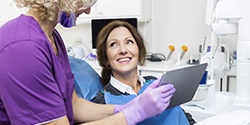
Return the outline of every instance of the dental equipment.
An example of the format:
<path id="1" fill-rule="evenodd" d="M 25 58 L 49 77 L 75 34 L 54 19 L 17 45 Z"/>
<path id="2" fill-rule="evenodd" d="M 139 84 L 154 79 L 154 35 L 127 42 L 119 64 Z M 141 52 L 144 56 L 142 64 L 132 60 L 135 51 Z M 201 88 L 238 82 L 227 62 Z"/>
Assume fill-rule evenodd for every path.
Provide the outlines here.
<path id="1" fill-rule="evenodd" d="M 182 45 L 182 50 L 183 50 L 180 56 L 180 60 L 182 60 L 184 56 L 188 49 L 188 47 L 184 45 Z"/>
<path id="2" fill-rule="evenodd" d="M 233 121 L 239 122 L 237 123 L 233 122 L 227 122 L 227 120 L 232 120 L 237 116 L 241 118 L 246 115 L 235 115 L 237 111 L 244 112 L 250 111 L 250 48 L 250 14 L 249 16 L 250 8 L 250 0 L 207 0 L 206 24 L 212 28 L 211 37 L 211 42 L 210 56 L 214 54 L 212 52 L 217 52 L 217 47 L 221 47 L 216 45 L 220 41 L 218 37 L 227 35 L 238 34 L 237 47 L 237 58 L 236 89 L 236 93 L 222 92 L 215 92 L 215 84 L 214 79 L 211 84 L 206 85 L 208 88 L 207 95 L 203 103 L 205 110 L 193 110 L 188 108 L 184 109 L 190 112 L 190 113 L 196 115 L 198 119 L 200 116 L 205 116 L 206 119 L 203 117 L 204 121 L 198 122 L 197 125 L 207 125 L 214 124 L 209 122 L 212 121 L 219 123 L 217 124 L 243 125 L 239 124 L 244 122 L 244 119 L 236 119 Z M 216 60 L 222 58 L 212 58 L 211 65 L 213 66 Z M 218 121 L 217 118 L 225 118 L 226 115 L 227 119 Z M 249 125 L 250 121 L 246 121 L 245 125 Z M 249 120 L 249 116 L 247 116 L 245 120 Z M 229 67 L 225 66 L 224 68 L 225 70 Z M 192 102 L 195 104 L 199 104 L 198 102 Z M 217 72 L 212 69 L 211 72 Z M 232 114 L 230 116 L 227 114 Z"/>
<path id="3" fill-rule="evenodd" d="M 175 50 L 175 47 L 173 45 L 169 45 L 170 52 L 169 53 L 166 59 L 167 62 L 170 58 L 172 54 Z"/>
<path id="4" fill-rule="evenodd" d="M 199 52 L 201 53 L 205 52 L 206 42 L 207 37 L 204 37 L 204 39 L 202 45 L 199 46 Z"/>
<path id="5" fill-rule="evenodd" d="M 206 12 L 211 14 L 212 15 L 210 19 L 214 19 L 219 21 L 215 22 L 210 22 L 212 30 L 213 31 L 218 35 L 229 35 L 233 34 L 238 33 L 237 52 L 237 64 L 236 97 L 236 103 L 243 103 L 249 106 L 250 106 L 250 72 L 250 34 L 250 16 L 249 14 L 250 10 L 249 5 L 250 7 L 250 1 L 248 0 L 209 0 L 208 4 L 210 8 L 210 12 Z M 238 23 L 230 23 L 230 19 L 237 19 Z M 209 23 L 209 20 L 206 21 Z M 214 15 L 212 14 L 215 13 Z"/>

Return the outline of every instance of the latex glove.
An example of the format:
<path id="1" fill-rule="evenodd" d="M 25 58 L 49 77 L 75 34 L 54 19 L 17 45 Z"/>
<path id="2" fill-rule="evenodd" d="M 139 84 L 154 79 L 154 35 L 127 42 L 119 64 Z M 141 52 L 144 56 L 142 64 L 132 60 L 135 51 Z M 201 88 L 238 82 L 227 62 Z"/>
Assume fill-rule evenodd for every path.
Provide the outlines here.
<path id="1" fill-rule="evenodd" d="M 131 104 L 132 106 L 134 102 L 137 102 L 138 98 L 137 96 L 136 98 L 135 98 L 126 104 L 124 105 L 115 105 L 114 108 L 114 114 L 115 114 L 130 106 Z M 147 87 L 145 91 L 143 92 L 148 91 L 147 89 L 149 89 L 150 87 L 151 86 L 153 85 L 152 84 L 158 84 L 159 84 L 159 83 L 161 79 L 161 77 L 156 80 L 152 82 L 154 83 L 151 83 L 148 88 Z"/>
<path id="2" fill-rule="evenodd" d="M 157 80 L 156 80 L 149 86 L 147 88 L 144 92 L 132 100 L 128 103 L 123 106 L 115 106 L 115 112 L 121 110 L 123 113 L 125 117 L 128 124 L 129 125 L 134 125 L 150 117 L 152 117 L 160 114 L 167 108 L 170 103 L 170 100 L 173 95 L 175 91 L 175 89 L 172 84 L 164 84 L 160 86 L 159 87 L 160 79 L 159 79 Z"/>

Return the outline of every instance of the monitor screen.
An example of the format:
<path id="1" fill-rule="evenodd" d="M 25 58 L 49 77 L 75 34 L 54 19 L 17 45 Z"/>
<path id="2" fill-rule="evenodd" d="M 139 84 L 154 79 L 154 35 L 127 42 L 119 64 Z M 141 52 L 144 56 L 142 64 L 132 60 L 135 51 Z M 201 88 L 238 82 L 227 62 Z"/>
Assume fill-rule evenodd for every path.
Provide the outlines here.
<path id="1" fill-rule="evenodd" d="M 92 38 L 92 49 L 96 49 L 96 40 L 99 33 L 102 28 L 109 23 L 114 20 L 122 20 L 127 22 L 134 26 L 136 29 L 137 27 L 137 18 L 119 18 L 117 19 L 92 19 L 91 22 Z"/>

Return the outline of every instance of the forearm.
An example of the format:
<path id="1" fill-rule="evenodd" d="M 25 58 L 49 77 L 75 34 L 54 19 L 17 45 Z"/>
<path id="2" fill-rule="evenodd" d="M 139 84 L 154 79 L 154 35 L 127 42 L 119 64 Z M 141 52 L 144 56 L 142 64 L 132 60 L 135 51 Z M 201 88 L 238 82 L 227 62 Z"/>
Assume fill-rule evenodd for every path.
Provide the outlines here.
<path id="1" fill-rule="evenodd" d="M 78 99 L 77 98 L 73 104 L 74 116 L 75 122 L 80 123 L 86 122 L 93 121 L 105 118 L 109 116 L 113 115 L 114 111 L 114 106 L 112 105 L 105 105 L 93 103 L 89 101 L 79 98 Z"/>
<path id="2" fill-rule="evenodd" d="M 123 114 L 124 113 L 118 113 L 116 114 L 111 116 L 97 121 L 91 122 L 80 124 L 78 125 L 127 125 L 126 119 L 125 118 Z"/>

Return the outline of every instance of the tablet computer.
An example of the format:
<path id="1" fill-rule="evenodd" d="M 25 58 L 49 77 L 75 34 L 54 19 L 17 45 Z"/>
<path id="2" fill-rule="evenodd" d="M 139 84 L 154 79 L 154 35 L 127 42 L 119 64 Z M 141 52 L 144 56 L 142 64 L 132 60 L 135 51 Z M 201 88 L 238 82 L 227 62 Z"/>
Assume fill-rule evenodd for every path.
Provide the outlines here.
<path id="1" fill-rule="evenodd" d="M 197 89 L 205 71 L 207 66 L 207 62 L 203 64 L 195 65 L 193 66 L 181 68 L 169 71 L 163 74 L 160 84 L 164 84 L 168 83 L 173 84 L 176 90 L 176 91 L 170 101 L 168 108 L 171 108 L 178 105 L 191 101 Z"/>

